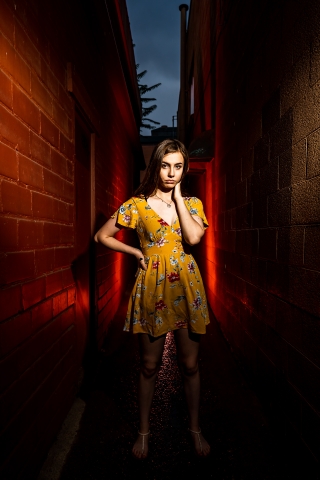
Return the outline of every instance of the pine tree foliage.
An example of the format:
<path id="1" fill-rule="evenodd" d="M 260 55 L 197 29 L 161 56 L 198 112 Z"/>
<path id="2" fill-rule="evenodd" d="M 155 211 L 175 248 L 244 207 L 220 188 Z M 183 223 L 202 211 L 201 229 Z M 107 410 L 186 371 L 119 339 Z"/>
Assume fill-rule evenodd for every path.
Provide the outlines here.
<path id="1" fill-rule="evenodd" d="M 137 74 L 138 85 L 142 107 L 142 117 L 141 128 L 151 129 L 155 127 L 152 125 L 158 125 L 161 123 L 146 117 L 148 117 L 157 107 L 156 104 L 149 106 L 143 106 L 150 102 L 156 101 L 156 98 L 150 97 L 144 97 L 145 94 L 159 87 L 162 84 L 160 83 L 150 86 L 145 84 L 141 84 L 140 82 L 147 72 L 147 70 L 145 70 Z M 138 70 L 140 64 L 136 64 L 136 69 Z"/>

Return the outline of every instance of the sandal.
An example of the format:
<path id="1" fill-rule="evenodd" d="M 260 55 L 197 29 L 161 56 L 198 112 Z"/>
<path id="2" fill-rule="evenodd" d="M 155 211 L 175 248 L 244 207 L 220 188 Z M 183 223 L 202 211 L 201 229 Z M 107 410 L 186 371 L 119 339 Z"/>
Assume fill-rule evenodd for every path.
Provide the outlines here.
<path id="1" fill-rule="evenodd" d="M 143 456 L 144 452 L 145 443 L 145 439 L 144 437 L 150 434 L 150 430 L 146 433 L 142 433 L 139 431 L 138 430 L 138 434 L 142 436 L 142 449 L 141 451 Z"/>
<path id="2" fill-rule="evenodd" d="M 198 432 L 190 429 L 189 427 L 188 429 L 190 432 L 195 434 L 196 435 L 197 435 L 199 444 L 201 451 L 201 455 L 203 452 L 202 443 L 200 438 L 201 430 L 200 428 Z"/>

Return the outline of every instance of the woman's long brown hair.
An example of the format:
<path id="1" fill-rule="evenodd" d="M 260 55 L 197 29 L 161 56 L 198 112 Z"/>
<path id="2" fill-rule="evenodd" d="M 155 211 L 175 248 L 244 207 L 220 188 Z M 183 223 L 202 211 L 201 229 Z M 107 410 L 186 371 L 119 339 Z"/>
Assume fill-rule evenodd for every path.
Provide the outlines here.
<path id="1" fill-rule="evenodd" d="M 173 153 L 180 152 L 184 159 L 182 179 L 184 178 L 188 170 L 189 162 L 189 156 L 186 148 L 179 140 L 173 139 L 166 139 L 157 145 L 154 149 L 151 156 L 150 162 L 147 168 L 145 176 L 141 184 L 134 193 L 134 196 L 144 196 L 146 199 L 156 192 L 158 187 L 160 170 L 163 159 L 165 155 Z M 183 185 L 182 185 L 182 193 L 184 196 Z"/>

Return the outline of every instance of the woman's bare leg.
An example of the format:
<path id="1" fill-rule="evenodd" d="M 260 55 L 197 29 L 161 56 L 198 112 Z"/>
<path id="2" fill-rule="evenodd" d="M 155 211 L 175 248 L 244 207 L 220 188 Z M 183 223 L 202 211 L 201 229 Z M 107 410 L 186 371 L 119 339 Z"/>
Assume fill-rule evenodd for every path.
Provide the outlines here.
<path id="1" fill-rule="evenodd" d="M 193 334 L 187 329 L 179 329 L 174 331 L 177 351 L 178 362 L 182 373 L 189 415 L 189 430 L 195 432 L 200 432 L 199 419 L 200 387 L 200 378 L 198 364 L 198 356 L 200 339 L 200 335 Z M 210 446 L 201 433 L 197 434 L 190 432 L 193 438 L 195 450 L 199 455 L 204 456 L 208 455 L 210 451 Z"/>
<path id="2" fill-rule="evenodd" d="M 161 363 L 166 335 L 156 338 L 152 337 L 147 334 L 138 334 L 139 336 L 140 355 L 141 367 L 138 391 L 139 415 L 140 420 L 139 431 L 141 434 L 145 434 L 149 432 L 149 421 L 152 401 L 155 388 L 155 384 L 157 376 Z M 148 453 L 148 435 L 139 435 L 133 447 L 133 454 L 138 458 L 145 458 Z"/>

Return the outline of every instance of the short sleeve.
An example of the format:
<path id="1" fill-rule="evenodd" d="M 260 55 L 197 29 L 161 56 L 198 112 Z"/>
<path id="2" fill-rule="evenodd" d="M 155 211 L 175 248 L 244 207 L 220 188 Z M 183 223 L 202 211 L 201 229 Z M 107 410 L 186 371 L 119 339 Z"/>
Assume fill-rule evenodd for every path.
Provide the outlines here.
<path id="1" fill-rule="evenodd" d="M 138 216 L 138 211 L 135 203 L 133 199 L 131 198 L 120 206 L 118 210 L 110 218 L 116 218 L 116 223 L 128 228 L 135 229 L 137 224 Z"/>
<path id="2" fill-rule="evenodd" d="M 204 226 L 205 229 L 208 228 L 209 224 L 204 212 L 203 207 L 201 200 L 196 197 L 187 197 L 185 200 L 186 205 L 191 215 L 196 215 L 200 217 L 202 219 Z"/>

